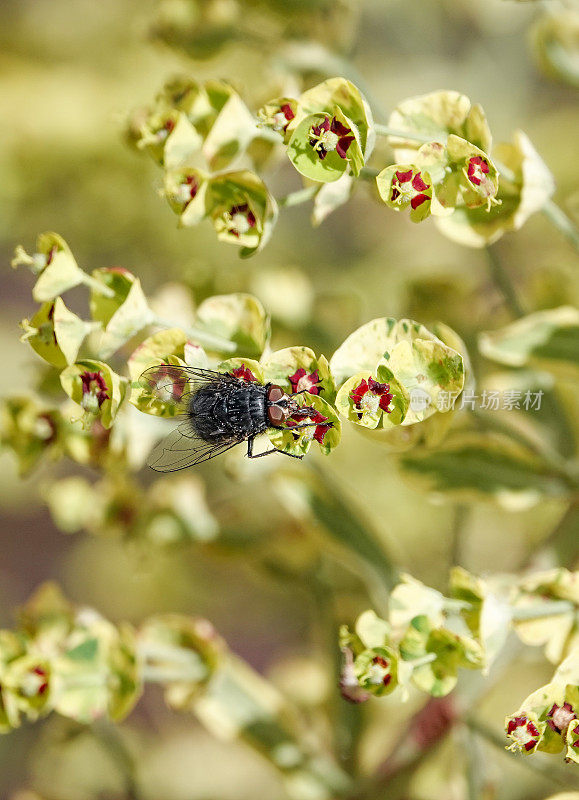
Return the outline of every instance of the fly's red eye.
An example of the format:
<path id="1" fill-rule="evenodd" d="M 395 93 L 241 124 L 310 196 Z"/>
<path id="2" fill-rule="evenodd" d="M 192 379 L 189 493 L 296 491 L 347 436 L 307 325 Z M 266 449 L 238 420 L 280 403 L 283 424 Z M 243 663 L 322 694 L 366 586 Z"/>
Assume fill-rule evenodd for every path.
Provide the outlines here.
<path id="1" fill-rule="evenodd" d="M 273 385 L 269 387 L 267 399 L 271 403 L 276 403 L 280 401 L 284 397 L 285 393 L 278 385 Z"/>
<path id="2" fill-rule="evenodd" d="M 276 427 L 280 426 L 283 422 L 286 415 L 284 411 L 281 407 L 274 405 L 270 405 L 267 410 L 267 416 L 269 421 L 272 426 Z"/>

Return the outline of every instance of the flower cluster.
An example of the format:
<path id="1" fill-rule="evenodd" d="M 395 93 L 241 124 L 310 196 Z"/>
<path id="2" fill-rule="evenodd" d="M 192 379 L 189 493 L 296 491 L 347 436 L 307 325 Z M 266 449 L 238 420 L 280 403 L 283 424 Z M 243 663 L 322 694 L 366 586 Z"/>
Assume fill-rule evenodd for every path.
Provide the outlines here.
<path id="1" fill-rule="evenodd" d="M 169 708 L 192 713 L 216 736 L 222 728 L 229 740 L 233 731 L 261 753 L 265 752 L 289 783 L 296 773 L 301 781 L 306 775 L 309 786 L 326 787 L 326 774 L 331 774 L 335 785 L 343 785 L 344 777 L 335 762 L 311 736 L 304 737 L 287 719 L 288 701 L 282 699 L 275 688 L 238 657 L 231 657 L 223 640 L 208 620 L 176 614 L 159 614 L 144 620 L 137 630 L 123 622 L 115 626 L 92 608 L 71 606 L 56 584 L 43 584 L 20 611 L 18 628 L 14 630 L 0 630 L 0 733 L 10 733 L 26 720 L 31 722 L 55 712 L 78 723 L 89 725 L 102 718 L 120 722 L 131 712 L 141 695 L 146 681 L 163 686 L 165 702 Z M 238 704 L 252 712 L 242 720 L 238 714 Z M 292 760 L 278 757 L 280 747 L 292 753 Z M 261 724 L 255 726 L 253 714 Z"/>
<path id="2" fill-rule="evenodd" d="M 22 624 L 18 631 L 0 630 L 0 732 L 7 732 L 19 726 L 24 719 L 33 721 L 54 711 L 80 722 L 90 723 L 104 715 L 117 721 L 127 715 L 139 698 L 142 688 L 142 664 L 137 652 L 135 632 L 128 626 L 114 626 L 91 609 L 74 609 L 63 597 L 55 586 L 47 584 L 35 594 L 21 612 Z"/>
<path id="3" fill-rule="evenodd" d="M 201 84 L 185 77 L 169 82 L 150 108 L 134 113 L 129 125 L 129 137 L 139 149 L 146 149 L 165 170 L 164 193 L 183 226 L 193 225 L 210 218 L 220 239 L 241 246 L 241 255 L 251 255 L 266 244 L 277 217 L 277 204 L 258 173 L 265 162 L 278 157 L 284 148 L 295 169 L 311 184 L 304 198 L 315 197 L 313 219 L 316 224 L 349 198 L 354 180 L 375 175 L 378 192 L 384 204 L 397 211 L 408 210 L 411 220 L 417 223 L 432 215 L 443 233 L 466 245 L 478 247 L 496 240 L 504 232 L 520 228 L 529 216 L 546 204 L 554 190 L 553 177 L 523 133 L 516 132 L 513 145 L 502 144 L 492 149 L 492 137 L 483 109 L 458 92 L 445 90 L 403 100 L 391 114 L 387 126 L 375 125 L 368 102 L 354 84 L 343 78 L 331 78 L 293 98 L 283 95 L 271 99 L 257 111 L 257 120 L 229 85 L 212 81 Z M 373 167 L 362 172 L 372 156 L 377 133 L 388 137 L 396 162 L 376 172 Z"/>
<path id="4" fill-rule="evenodd" d="M 554 675 L 552 681 L 534 692 L 524 700 L 517 712 L 507 717 L 505 721 L 505 730 L 508 741 L 508 749 L 525 754 L 532 754 L 538 751 L 556 754 L 563 753 L 566 761 L 570 763 L 579 764 L 579 649 L 574 649 L 559 666 Z"/>
<path id="5" fill-rule="evenodd" d="M 343 697 L 357 703 L 398 690 L 404 700 L 411 684 L 435 697 L 447 695 L 456 685 L 458 668 L 481 669 L 485 674 L 503 646 L 512 628 L 526 644 L 538 645 L 561 640 L 561 629 L 574 630 L 579 604 L 579 573 L 559 569 L 519 579 L 497 575 L 483 581 L 458 566 L 451 571 L 449 597 L 407 576 L 390 592 L 388 620 L 381 619 L 372 611 L 366 611 L 357 620 L 354 631 L 344 626 L 339 634 L 343 663 L 340 685 Z M 550 683 L 533 692 L 504 723 L 508 749 L 526 754 L 538 752 L 563 753 L 567 761 L 579 764 L 579 648 L 576 634 L 567 639 L 564 647 L 550 653 L 559 665 Z"/>
<path id="6" fill-rule="evenodd" d="M 272 352 L 268 347 L 270 335 L 269 318 L 260 303 L 250 295 L 238 294 L 210 297 L 200 303 L 187 326 L 171 327 L 152 310 L 157 304 L 146 299 L 137 276 L 121 268 L 98 268 L 89 276 L 78 267 L 66 243 L 55 234 L 43 234 L 38 241 L 36 254 L 25 257 L 19 247 L 19 261 L 32 266 L 40 263 L 43 249 L 58 247 L 48 267 L 32 269 L 42 288 L 43 305 L 28 324 L 24 339 L 49 365 L 59 371 L 60 384 L 73 405 L 55 409 L 27 402 L 26 409 L 12 401 L 4 406 L 3 441 L 22 456 L 24 469 L 33 465 L 43 452 L 66 453 L 82 463 L 120 460 L 128 466 L 140 466 L 158 432 L 142 437 L 143 419 L 137 431 L 130 407 L 154 416 L 173 417 L 185 387 L 166 380 L 170 366 L 211 368 L 230 373 L 246 381 L 277 384 L 294 396 L 299 407 L 282 428 L 268 428 L 268 435 L 275 448 L 296 456 L 306 455 L 314 444 L 328 455 L 340 442 L 342 418 L 364 428 L 381 430 L 413 425 L 439 413 L 435 403 L 441 391 L 458 398 L 464 383 L 463 344 L 448 328 L 440 338 L 412 320 L 377 319 L 352 333 L 329 360 L 306 347 L 295 346 Z M 91 319 L 84 320 L 70 312 L 57 291 L 72 284 L 66 277 L 73 272 L 75 284 L 89 285 Z M 255 222 L 246 205 L 236 205 L 230 218 L 241 239 L 251 237 Z M 410 406 L 411 391 L 418 386 L 433 400 L 431 406 L 419 413 Z M 138 530 L 148 529 L 144 505 L 133 503 L 126 512 Z M 156 366 L 159 376 L 154 386 L 139 383 L 142 372 Z M 140 340 L 124 364 L 118 356 L 127 342 Z M 73 407 L 79 408 L 83 429 L 74 423 Z M 94 519 L 87 527 L 98 530 L 99 522 Z M 116 487 L 119 493 L 128 496 L 121 483 Z M 111 487 L 98 489 L 107 498 Z M 111 438 L 108 433 L 114 425 L 117 434 Z M 245 214 L 248 220 L 246 230 L 241 223 Z"/>
<path id="7" fill-rule="evenodd" d="M 372 611 L 366 611 L 357 620 L 354 632 L 345 626 L 341 628 L 340 645 L 344 658 L 341 685 L 343 697 L 354 702 L 361 702 L 373 695 L 380 696 L 399 690 L 403 700 L 407 695 L 411 684 L 435 697 L 443 697 L 453 689 L 458 681 L 458 668 L 481 669 L 488 667 L 488 652 L 476 626 L 467 624 L 463 614 L 463 606 L 405 575 L 402 582 L 390 594 L 390 613 L 387 620 L 381 619 Z M 459 586 L 460 579 L 455 575 L 453 591 Z M 466 577 L 470 582 L 475 580 L 466 573 Z"/>

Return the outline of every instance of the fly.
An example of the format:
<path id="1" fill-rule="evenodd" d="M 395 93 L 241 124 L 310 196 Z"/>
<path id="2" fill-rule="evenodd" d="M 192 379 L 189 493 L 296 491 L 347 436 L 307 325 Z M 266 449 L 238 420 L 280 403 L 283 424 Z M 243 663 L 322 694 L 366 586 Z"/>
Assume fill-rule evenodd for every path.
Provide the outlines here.
<path id="1" fill-rule="evenodd" d="M 149 467 L 161 472 L 172 472 L 202 463 L 229 450 L 247 440 L 247 457 L 257 458 L 276 453 L 299 459 L 304 457 L 273 448 L 261 453 L 253 454 L 254 438 L 270 428 L 284 428 L 289 419 L 292 431 L 321 424 L 314 422 L 300 422 L 300 417 L 306 419 L 314 409 L 298 405 L 295 394 L 288 394 L 280 386 L 270 383 L 262 386 L 244 365 L 230 372 L 224 373 L 206 369 L 185 366 L 159 365 L 145 370 L 139 378 L 139 384 L 156 398 L 171 406 L 175 417 L 183 419 L 175 430 L 153 450 L 148 460 Z"/>

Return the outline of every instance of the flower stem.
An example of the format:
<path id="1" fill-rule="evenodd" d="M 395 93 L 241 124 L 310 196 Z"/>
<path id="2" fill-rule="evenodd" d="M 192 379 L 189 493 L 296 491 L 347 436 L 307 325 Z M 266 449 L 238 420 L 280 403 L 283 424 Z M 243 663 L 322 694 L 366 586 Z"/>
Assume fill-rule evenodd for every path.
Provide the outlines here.
<path id="1" fill-rule="evenodd" d="M 396 137 L 401 139 L 415 141 L 423 143 L 427 143 L 435 141 L 445 144 L 446 142 L 446 137 L 439 135 L 432 135 L 420 134 L 415 132 L 398 130 L 382 124 L 375 124 L 374 129 L 377 135 L 382 136 Z"/>
<path id="2" fill-rule="evenodd" d="M 512 610 L 512 619 L 518 621 L 531 620 L 546 617 L 555 616 L 566 613 L 573 612 L 576 610 L 574 602 L 563 600 L 554 600 L 537 603 L 529 606 L 514 607 Z"/>
<path id="3" fill-rule="evenodd" d="M 424 656 L 413 659 L 408 659 L 406 663 L 410 664 L 414 669 L 431 663 L 437 659 L 437 653 L 431 652 L 424 655 Z"/>
<path id="4" fill-rule="evenodd" d="M 83 274 L 82 283 L 96 292 L 106 297 L 111 298 L 115 296 L 115 293 L 113 289 L 85 273 Z"/>
<path id="5" fill-rule="evenodd" d="M 98 742 L 116 764 L 124 779 L 126 796 L 127 800 L 138 800 L 141 796 L 136 779 L 136 767 L 134 759 L 117 728 L 113 724 L 100 720 L 92 725 L 92 733 Z"/>
<path id="6" fill-rule="evenodd" d="M 497 256 L 496 252 L 491 246 L 487 246 L 486 251 L 489 268 L 493 281 L 503 296 L 504 300 L 514 316 L 518 318 L 524 316 L 525 312 L 519 300 L 515 289 L 510 277 L 504 268 L 502 262 Z"/>
<path id="7" fill-rule="evenodd" d="M 550 199 L 545 204 L 542 209 L 544 215 L 571 243 L 575 248 L 579 250 L 579 232 L 572 221 L 559 206 Z"/>
<path id="8" fill-rule="evenodd" d="M 211 333 L 205 330 L 195 327 L 181 328 L 189 338 L 196 343 L 209 349 L 225 353 L 234 353 L 237 349 L 237 344 L 232 341 Z M 150 322 L 163 328 L 168 328 L 181 327 L 173 321 L 155 316 Z"/>
<path id="9" fill-rule="evenodd" d="M 289 207 L 301 204 L 307 202 L 316 195 L 320 188 L 318 185 L 306 187 L 288 194 L 278 199 L 277 202 L 280 207 Z"/>
<path id="10" fill-rule="evenodd" d="M 376 178 L 379 173 L 379 170 L 371 167 L 363 167 L 360 171 L 359 177 L 364 180 L 372 181 Z"/>

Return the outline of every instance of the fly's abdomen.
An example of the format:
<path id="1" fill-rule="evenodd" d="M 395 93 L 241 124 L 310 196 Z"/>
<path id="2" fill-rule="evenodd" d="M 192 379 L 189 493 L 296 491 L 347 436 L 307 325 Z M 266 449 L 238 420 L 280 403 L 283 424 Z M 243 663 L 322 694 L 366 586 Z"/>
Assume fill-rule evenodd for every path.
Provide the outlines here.
<path id="1" fill-rule="evenodd" d="M 206 441 L 217 441 L 233 438 L 248 438 L 264 431 L 266 427 L 265 402 L 266 392 L 265 387 L 254 384 L 235 386 L 208 386 L 201 389 L 193 395 L 189 408 L 192 422 L 197 434 Z"/>
<path id="2" fill-rule="evenodd" d="M 226 419 L 238 435 L 245 437 L 253 436 L 264 431 L 266 427 L 265 416 L 265 389 L 262 385 L 250 384 L 234 390 L 228 395 Z"/>

